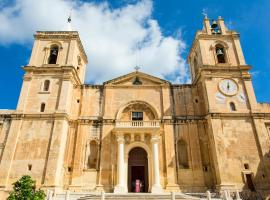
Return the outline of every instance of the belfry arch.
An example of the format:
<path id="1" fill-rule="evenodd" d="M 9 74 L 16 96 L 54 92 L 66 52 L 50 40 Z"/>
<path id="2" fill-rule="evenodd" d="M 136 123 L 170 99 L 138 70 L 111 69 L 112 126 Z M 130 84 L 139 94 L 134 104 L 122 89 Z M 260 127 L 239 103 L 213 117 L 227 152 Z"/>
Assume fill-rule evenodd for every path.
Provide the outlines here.
<path id="1" fill-rule="evenodd" d="M 145 112 L 147 118 L 144 119 L 149 120 L 155 120 L 160 119 L 160 113 L 157 112 L 157 109 L 156 109 L 150 104 L 146 102 L 142 101 L 132 101 L 126 104 L 122 105 L 116 114 L 116 120 L 120 121 L 121 120 L 127 120 L 128 118 L 127 114 L 126 116 L 125 116 L 129 111 L 136 110 L 141 110 Z"/>

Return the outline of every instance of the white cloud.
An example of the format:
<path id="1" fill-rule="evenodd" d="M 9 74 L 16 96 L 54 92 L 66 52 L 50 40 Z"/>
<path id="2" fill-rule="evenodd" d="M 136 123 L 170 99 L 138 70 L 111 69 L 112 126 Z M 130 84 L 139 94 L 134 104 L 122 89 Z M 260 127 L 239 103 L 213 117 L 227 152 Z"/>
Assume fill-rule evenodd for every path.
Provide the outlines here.
<path id="1" fill-rule="evenodd" d="M 168 76 L 173 81 L 182 82 L 188 79 L 185 61 L 181 56 L 181 52 L 185 50 L 185 44 L 181 37 L 164 36 L 161 31 L 158 22 L 152 16 L 153 8 L 151 0 L 142 0 L 132 4 L 128 4 L 116 9 L 111 8 L 108 3 L 104 2 L 99 4 L 79 1 L 55 0 L 17 0 L 12 5 L 0 8 L 0 44 L 4 45 L 8 45 L 12 43 L 17 43 L 29 46 L 32 42 L 32 36 L 35 31 L 40 30 L 63 30 L 66 26 L 66 21 L 70 8 L 72 8 L 72 19 L 73 29 L 78 30 L 89 60 L 86 81 L 91 82 L 100 83 L 109 79 L 131 72 L 136 64 L 140 65 L 143 72 L 149 73 L 163 78 Z"/>

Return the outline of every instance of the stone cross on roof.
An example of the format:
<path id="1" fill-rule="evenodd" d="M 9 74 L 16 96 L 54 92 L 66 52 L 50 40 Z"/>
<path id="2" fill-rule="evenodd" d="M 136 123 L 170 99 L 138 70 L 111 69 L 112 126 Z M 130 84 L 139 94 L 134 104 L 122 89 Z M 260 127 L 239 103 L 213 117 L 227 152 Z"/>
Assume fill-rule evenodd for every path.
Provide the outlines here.
<path id="1" fill-rule="evenodd" d="M 140 67 L 136 65 L 134 68 L 137 72 L 140 68 Z"/>

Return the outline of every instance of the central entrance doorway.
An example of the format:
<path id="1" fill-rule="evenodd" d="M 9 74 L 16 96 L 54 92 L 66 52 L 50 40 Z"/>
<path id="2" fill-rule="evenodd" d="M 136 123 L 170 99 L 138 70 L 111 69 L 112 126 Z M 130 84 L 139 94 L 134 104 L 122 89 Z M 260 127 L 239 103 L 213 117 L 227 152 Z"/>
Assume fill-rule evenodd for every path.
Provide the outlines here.
<path id="1" fill-rule="evenodd" d="M 149 183 L 148 176 L 148 164 L 147 153 L 143 148 L 139 147 L 135 147 L 129 152 L 128 163 L 128 191 L 131 192 L 138 192 L 138 183 L 139 185 L 139 191 L 142 192 L 148 192 L 148 187 Z"/>

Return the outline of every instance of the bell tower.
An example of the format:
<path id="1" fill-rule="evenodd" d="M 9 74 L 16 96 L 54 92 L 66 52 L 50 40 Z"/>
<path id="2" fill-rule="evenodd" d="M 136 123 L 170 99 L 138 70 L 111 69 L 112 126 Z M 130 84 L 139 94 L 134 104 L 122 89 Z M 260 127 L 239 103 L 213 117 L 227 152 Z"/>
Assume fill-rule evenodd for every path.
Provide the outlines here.
<path id="1" fill-rule="evenodd" d="M 80 87 L 84 82 L 87 58 L 77 31 L 58 31 L 56 32 L 48 31 L 37 32 L 34 36 L 35 39 L 30 60 L 28 65 L 23 67 L 25 73 L 22 87 L 16 111 L 18 117 L 11 122 L 11 128 L 9 134 L 9 138 L 6 143 L 6 147 L 0 167 L 0 187 L 4 187 L 14 180 L 10 175 L 11 170 L 16 173 L 14 177 L 29 173 L 36 179 L 38 184 L 47 187 L 56 188 L 61 186 L 64 172 L 63 167 L 66 142 L 69 131 L 69 125 L 70 119 L 78 116 L 81 96 Z M 32 147 L 31 152 L 38 152 L 37 155 L 30 153 L 25 158 L 25 147 L 30 145 L 22 145 L 20 141 L 27 141 L 31 144 L 36 144 Z M 17 160 L 13 160 L 15 152 L 18 160 L 25 160 L 23 166 Z M 35 172 L 31 173 L 32 167 Z M 41 141 L 40 145 L 37 141 Z"/>
<path id="2" fill-rule="evenodd" d="M 57 32 L 49 31 L 44 32 L 38 31 L 34 36 L 35 39 L 29 64 L 29 66 L 41 67 L 45 68 L 46 67 L 55 67 L 70 66 L 74 68 L 75 72 L 79 79 L 82 84 L 84 82 L 85 68 L 87 62 L 87 57 L 86 55 L 77 31 L 65 31 L 67 32 L 61 31 Z"/>
<path id="3" fill-rule="evenodd" d="M 224 21 L 220 16 L 217 20 L 213 20 L 211 24 L 210 21 L 207 17 L 204 19 L 203 30 L 197 31 L 188 59 L 190 65 L 191 71 L 191 75 L 193 82 L 200 74 L 201 70 L 207 66 L 222 68 L 227 67 L 234 68 L 238 66 L 242 66 L 246 65 L 239 38 L 241 38 L 237 32 L 227 29 L 224 23 Z"/>
<path id="4" fill-rule="evenodd" d="M 86 55 L 77 31 L 59 31 L 55 32 L 51 31 L 39 31 L 34 36 L 35 39 L 30 60 L 28 65 L 24 67 L 25 73 L 23 85 L 18 105 L 17 110 L 25 112 L 53 112 L 57 110 L 68 112 L 71 110 L 71 96 L 74 86 L 83 84 L 85 75 L 87 61 L 87 57 Z"/>
<path id="5" fill-rule="evenodd" d="M 207 109 L 211 112 L 219 112 L 244 111 L 251 109 L 256 110 L 256 100 L 251 81 L 251 76 L 248 71 L 252 68 L 246 64 L 240 43 L 240 35 L 236 31 L 230 30 L 226 27 L 223 18 L 219 17 L 215 20 L 210 21 L 206 16 L 203 23 L 203 30 L 197 31 L 193 44 L 188 57 L 188 60 L 190 67 L 192 83 L 197 84 L 203 84 L 205 87 L 207 96 L 205 96 Z"/>
<path id="6" fill-rule="evenodd" d="M 192 85 L 196 88 L 204 109 L 204 115 L 208 128 L 208 139 L 210 148 L 209 152 L 212 157 L 212 164 L 213 179 L 216 184 L 216 188 L 220 190 L 237 188 L 242 189 L 243 185 L 247 185 L 246 179 L 257 172 L 251 169 L 257 169 L 260 162 L 264 162 L 258 155 L 262 155 L 270 148 L 265 148 L 263 142 L 255 143 L 256 138 L 260 138 L 260 127 L 259 120 L 255 118 L 259 110 L 259 106 L 256 100 L 249 71 L 252 67 L 246 64 L 240 43 L 240 35 L 236 31 L 228 29 L 225 25 L 224 20 L 220 17 L 216 20 L 210 20 L 205 16 L 202 30 L 197 31 L 195 38 L 188 57 L 188 61 L 190 66 Z M 260 179 L 255 184 L 266 185 L 266 180 Z M 250 149 L 252 149 L 252 156 L 245 156 L 250 154 Z M 266 173 L 263 169 L 260 173 Z"/>

